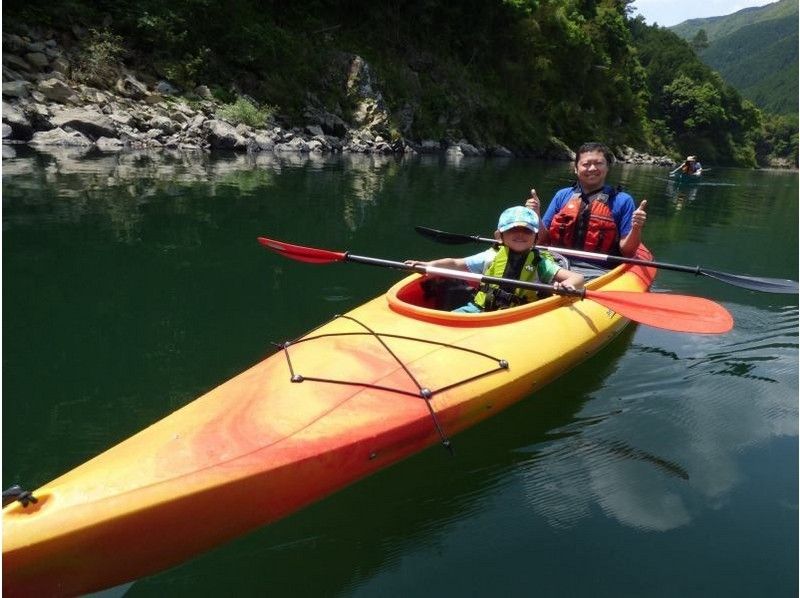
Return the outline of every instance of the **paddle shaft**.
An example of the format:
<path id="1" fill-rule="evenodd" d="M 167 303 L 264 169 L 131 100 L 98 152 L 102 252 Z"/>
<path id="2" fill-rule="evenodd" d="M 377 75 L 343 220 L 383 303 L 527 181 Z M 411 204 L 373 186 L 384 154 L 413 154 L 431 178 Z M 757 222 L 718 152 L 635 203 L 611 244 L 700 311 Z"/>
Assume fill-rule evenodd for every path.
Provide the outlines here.
<path id="1" fill-rule="evenodd" d="M 585 297 L 586 290 L 572 290 L 564 288 L 555 288 L 551 285 L 484 275 L 465 271 L 449 269 L 434 266 L 412 265 L 401 262 L 351 254 L 346 252 L 344 260 L 353 262 L 416 272 L 433 276 L 435 275 L 486 284 L 506 285 L 531 290 L 548 292 L 565 296 Z"/>
<path id="2" fill-rule="evenodd" d="M 703 273 L 700 266 L 686 266 L 653 261 L 617 256 L 567 248 L 536 245 L 536 249 L 543 251 L 548 251 L 571 257 L 575 257 L 592 261 L 603 261 L 610 264 L 630 264 L 699 274 Z M 463 242 L 469 242 L 499 244 L 498 240 L 474 235 L 459 235 L 455 233 L 447 233 L 424 227 L 416 227 L 417 231 L 423 234 L 430 233 L 449 236 L 451 241 L 455 240 L 459 237 L 463 237 Z"/>
<path id="3" fill-rule="evenodd" d="M 699 266 L 690 266 L 624 257 L 566 248 L 543 246 L 535 246 L 540 250 L 551 251 L 567 256 L 593 261 L 603 261 L 609 264 L 629 264 L 707 276 L 728 284 L 756 291 L 781 294 L 798 294 L 798 282 L 786 279 L 759 277 L 722 272 L 709 269 Z M 462 244 L 471 242 L 497 244 L 498 240 L 472 235 L 466 235 L 446 232 L 416 225 L 415 230 L 422 235 L 447 244 Z"/>

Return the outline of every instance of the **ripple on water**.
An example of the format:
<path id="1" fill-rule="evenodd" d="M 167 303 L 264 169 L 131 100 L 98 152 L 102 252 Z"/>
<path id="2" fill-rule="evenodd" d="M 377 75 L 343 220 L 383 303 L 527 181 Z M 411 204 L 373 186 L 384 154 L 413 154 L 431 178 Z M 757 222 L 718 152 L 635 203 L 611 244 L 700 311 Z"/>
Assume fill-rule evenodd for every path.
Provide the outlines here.
<path id="1" fill-rule="evenodd" d="M 687 525 L 704 509 L 718 509 L 747 475 L 739 454 L 755 446 L 781 436 L 797 436 L 797 306 L 770 312 L 754 307 L 736 306 L 737 327 L 726 336 L 677 335 L 640 328 L 634 342 L 617 367 L 590 396 L 580 413 L 568 424 L 548 433 L 552 441 L 527 448 L 538 455 L 534 465 L 521 471 L 527 504 L 555 528 L 571 527 L 597 508 L 623 525 L 650 531 L 664 531 Z"/>

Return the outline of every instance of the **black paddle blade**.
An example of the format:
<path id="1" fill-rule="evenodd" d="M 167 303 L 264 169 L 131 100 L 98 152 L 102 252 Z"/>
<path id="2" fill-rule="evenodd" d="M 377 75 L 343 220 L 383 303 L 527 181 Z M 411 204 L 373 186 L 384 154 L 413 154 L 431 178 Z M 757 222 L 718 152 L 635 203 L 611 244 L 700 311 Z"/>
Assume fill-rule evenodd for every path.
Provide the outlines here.
<path id="1" fill-rule="evenodd" d="M 471 236 L 467 235 L 447 232 L 422 226 L 415 226 L 415 231 L 422 235 L 443 244 L 456 245 L 471 243 L 497 243 L 496 239 L 483 238 L 476 235 Z"/>
<path id="2" fill-rule="evenodd" d="M 787 279 L 768 278 L 740 275 L 704 269 L 700 273 L 710 277 L 732 285 L 751 290 L 770 293 L 781 294 L 798 294 L 798 282 Z"/>

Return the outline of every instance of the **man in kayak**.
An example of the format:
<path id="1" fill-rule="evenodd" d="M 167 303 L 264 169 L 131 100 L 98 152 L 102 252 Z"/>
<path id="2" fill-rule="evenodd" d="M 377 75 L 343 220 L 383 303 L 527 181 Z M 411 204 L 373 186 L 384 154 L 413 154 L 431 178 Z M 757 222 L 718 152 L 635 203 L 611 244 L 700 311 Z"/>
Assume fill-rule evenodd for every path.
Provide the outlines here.
<path id="1" fill-rule="evenodd" d="M 692 176 L 700 176 L 702 173 L 702 164 L 697 160 L 697 156 L 687 156 L 685 162 L 669 174 L 673 174 L 679 170 L 682 174 Z"/>
<path id="2" fill-rule="evenodd" d="M 560 267 L 549 253 L 541 252 L 534 248 L 539 230 L 539 218 L 533 210 L 522 206 L 507 208 L 500 216 L 495 236 L 502 244 L 466 258 L 443 258 L 427 262 L 408 260 L 405 264 L 432 266 L 484 274 L 490 276 L 533 282 L 539 281 L 545 284 L 552 284 L 555 289 L 564 288 L 573 290 L 582 286 L 584 281 L 583 275 Z M 477 313 L 502 309 L 530 302 L 537 299 L 536 291 L 507 286 L 483 284 L 470 302 L 452 311 L 464 313 Z"/>
<path id="3" fill-rule="evenodd" d="M 646 220 L 646 199 L 636 208 L 632 196 L 605 183 L 613 157 L 609 149 L 601 143 L 586 143 L 577 150 L 574 167 L 578 182 L 573 186 L 561 189 L 555 193 L 542 220 L 543 225 L 538 243 L 628 257 L 634 255 L 641 241 L 642 229 Z M 540 215 L 540 201 L 534 188 L 525 205 Z"/>

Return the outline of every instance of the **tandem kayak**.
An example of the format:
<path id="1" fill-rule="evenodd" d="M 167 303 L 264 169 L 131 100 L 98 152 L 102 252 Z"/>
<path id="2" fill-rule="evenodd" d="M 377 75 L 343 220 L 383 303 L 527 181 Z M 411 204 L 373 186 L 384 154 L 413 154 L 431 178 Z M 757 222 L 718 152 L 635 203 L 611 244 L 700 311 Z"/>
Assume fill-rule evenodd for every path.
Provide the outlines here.
<path id="1" fill-rule="evenodd" d="M 435 444 L 449 445 L 452 436 L 535 392 L 603 347 L 629 323 L 620 314 L 596 302 L 557 295 L 507 310 L 478 314 L 457 314 L 444 310 L 461 300 L 460 290 L 444 279 L 413 274 L 399 281 L 384 294 L 290 342 L 284 343 L 269 357 L 153 425 L 31 493 L 36 502 L 20 499 L 3 508 L 3 591 L 6 596 L 73 595 L 106 589 L 168 568 L 257 527 L 273 522 L 358 480 Z M 654 267 L 624 264 L 587 283 L 588 290 L 646 293 L 656 274 Z M 642 245 L 636 256 L 649 261 L 652 254 Z"/>

